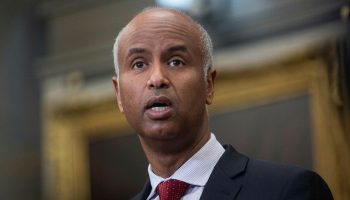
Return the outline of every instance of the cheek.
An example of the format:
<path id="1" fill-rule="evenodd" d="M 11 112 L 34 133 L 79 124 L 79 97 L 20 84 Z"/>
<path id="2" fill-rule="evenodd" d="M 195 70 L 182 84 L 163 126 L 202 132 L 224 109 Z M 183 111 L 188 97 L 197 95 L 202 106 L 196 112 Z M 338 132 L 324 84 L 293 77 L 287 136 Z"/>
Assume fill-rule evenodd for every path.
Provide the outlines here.
<path id="1" fill-rule="evenodd" d="M 178 81 L 181 85 L 181 91 L 179 91 L 182 97 L 181 98 L 183 102 L 186 102 L 186 106 L 191 108 L 198 107 L 205 107 L 206 95 L 206 89 L 204 79 L 201 75 L 201 73 L 196 72 L 189 76 L 182 76 L 182 81 Z"/>
<path id="2" fill-rule="evenodd" d="M 121 100 L 124 110 L 125 114 L 132 113 L 136 112 L 140 105 L 141 106 L 142 104 L 141 99 L 139 95 L 142 94 L 140 87 L 137 87 L 138 84 L 129 84 L 132 83 L 132 80 L 127 83 L 121 84 L 120 92 Z"/>

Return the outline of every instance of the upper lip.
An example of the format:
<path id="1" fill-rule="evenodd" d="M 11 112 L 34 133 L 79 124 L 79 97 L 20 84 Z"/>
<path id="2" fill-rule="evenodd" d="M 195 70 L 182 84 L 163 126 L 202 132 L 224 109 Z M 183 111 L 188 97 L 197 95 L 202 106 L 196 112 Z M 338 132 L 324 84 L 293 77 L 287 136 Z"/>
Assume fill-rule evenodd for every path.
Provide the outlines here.
<path id="1" fill-rule="evenodd" d="M 145 106 L 145 109 L 148 109 L 152 107 L 156 104 L 158 103 L 161 104 L 165 104 L 167 106 L 171 106 L 171 102 L 170 99 L 164 96 L 153 96 L 155 97 L 151 97 L 147 102 Z"/>

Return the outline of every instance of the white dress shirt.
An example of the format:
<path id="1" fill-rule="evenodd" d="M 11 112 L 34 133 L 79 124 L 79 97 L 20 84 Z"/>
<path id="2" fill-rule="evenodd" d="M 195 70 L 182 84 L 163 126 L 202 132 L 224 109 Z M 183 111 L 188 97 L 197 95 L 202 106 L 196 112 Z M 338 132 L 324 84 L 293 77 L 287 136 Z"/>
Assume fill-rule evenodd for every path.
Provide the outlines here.
<path id="1" fill-rule="evenodd" d="M 212 132 L 210 138 L 208 141 L 203 147 L 188 160 L 168 178 L 164 179 L 165 178 L 160 177 L 153 173 L 151 165 L 148 166 L 148 172 L 152 189 L 149 196 L 148 196 L 147 200 L 159 200 L 159 196 L 155 192 L 157 186 L 160 182 L 165 181 L 169 179 L 175 179 L 183 181 L 190 184 L 190 186 L 186 193 L 181 199 L 184 200 L 199 200 L 203 191 L 204 187 L 208 180 L 213 170 L 213 169 L 224 152 L 225 151 L 221 144 L 217 141 L 215 136 Z"/>

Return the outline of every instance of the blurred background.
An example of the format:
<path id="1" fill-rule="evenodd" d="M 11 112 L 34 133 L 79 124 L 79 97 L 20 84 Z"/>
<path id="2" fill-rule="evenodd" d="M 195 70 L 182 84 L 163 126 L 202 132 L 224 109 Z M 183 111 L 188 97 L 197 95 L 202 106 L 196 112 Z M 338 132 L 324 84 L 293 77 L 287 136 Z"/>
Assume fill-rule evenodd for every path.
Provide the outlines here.
<path id="1" fill-rule="evenodd" d="M 336 200 L 350 200 L 350 111 L 349 107 L 350 79 L 350 65 L 349 0 L 179 0 L 73 0 L 0 0 L 0 198 L 8 200 L 54 199 L 65 200 L 86 200 L 128 199 L 139 191 L 147 178 L 147 163 L 136 136 L 117 108 L 111 81 L 114 71 L 112 59 L 112 45 L 117 34 L 133 16 L 146 7 L 159 6 L 177 8 L 190 15 L 208 30 L 214 42 L 214 64 L 218 72 L 214 102 L 209 108 L 211 128 L 221 143 L 230 143 L 239 151 L 254 158 L 295 165 L 315 170 L 327 181 Z"/>

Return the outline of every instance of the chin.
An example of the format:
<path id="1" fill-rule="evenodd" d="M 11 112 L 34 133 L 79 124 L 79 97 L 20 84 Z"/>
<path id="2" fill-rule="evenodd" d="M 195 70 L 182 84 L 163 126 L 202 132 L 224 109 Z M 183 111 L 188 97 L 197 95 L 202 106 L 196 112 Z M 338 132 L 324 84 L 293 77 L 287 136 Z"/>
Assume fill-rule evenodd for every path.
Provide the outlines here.
<path id="1" fill-rule="evenodd" d="M 159 140 L 173 140 L 177 138 L 181 135 L 181 133 L 177 128 L 177 127 L 166 124 L 151 124 L 153 125 L 149 126 L 138 133 L 142 133 L 141 136 L 146 139 Z"/>

